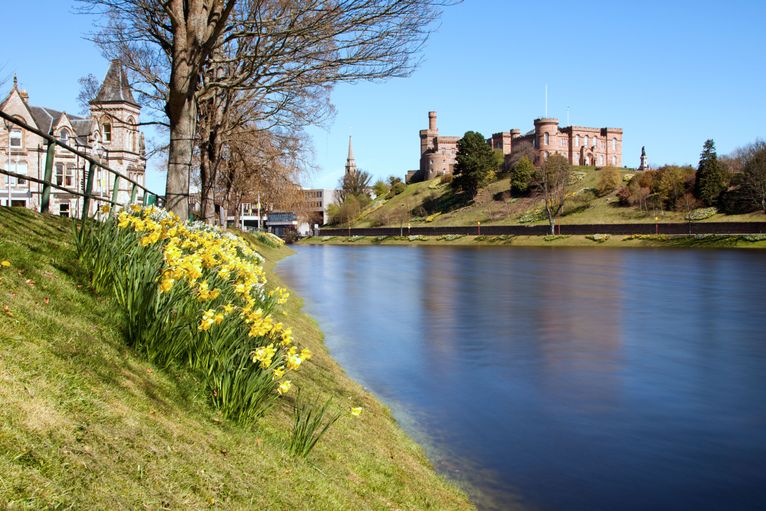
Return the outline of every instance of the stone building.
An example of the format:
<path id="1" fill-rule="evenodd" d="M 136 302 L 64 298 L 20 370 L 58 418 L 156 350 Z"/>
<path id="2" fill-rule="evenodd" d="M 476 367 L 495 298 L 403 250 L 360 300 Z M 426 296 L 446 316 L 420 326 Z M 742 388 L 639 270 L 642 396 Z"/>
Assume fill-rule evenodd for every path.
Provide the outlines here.
<path id="1" fill-rule="evenodd" d="M 572 165 L 604 167 L 604 166 L 622 167 L 622 146 L 623 130 L 619 128 L 595 128 L 579 126 L 560 127 L 558 119 L 552 118 L 540 118 L 534 120 L 534 129 L 522 135 L 521 129 L 513 129 L 507 132 L 495 133 L 486 141 L 492 148 L 500 151 L 507 157 L 517 151 L 528 148 L 533 155 L 534 165 L 541 165 L 546 158 L 554 154 L 560 154 L 566 157 Z M 419 171 L 408 171 L 408 181 L 428 180 L 440 175 L 453 173 L 456 159 L 458 136 L 439 136 L 436 111 L 429 113 L 429 127 L 425 130 L 420 130 L 420 160 Z"/>
<path id="2" fill-rule="evenodd" d="M 28 92 L 20 89 L 15 78 L 10 92 L 0 105 L 0 110 L 46 133 L 53 135 L 68 146 L 100 159 L 107 166 L 133 179 L 143 185 L 146 166 L 143 136 L 139 130 L 141 108 L 133 98 L 125 72 L 119 62 L 115 60 L 111 64 L 97 95 L 90 103 L 90 111 L 87 117 L 77 116 L 51 108 L 32 105 Z M 44 178 L 47 140 L 8 122 L 0 122 L 0 167 L 40 179 Z M 87 163 L 83 158 L 57 146 L 54 156 L 53 183 L 75 190 L 84 191 Z M 5 205 L 39 209 L 42 185 L 23 179 L 2 179 L 0 186 L 0 202 Z M 50 213 L 66 216 L 79 215 L 82 207 L 82 197 L 54 188 L 51 192 Z M 113 179 L 104 169 L 98 169 L 93 181 L 93 194 L 111 199 Z M 121 179 L 118 202 L 129 202 L 132 185 Z M 143 193 L 139 190 L 137 200 L 143 200 Z M 96 204 L 92 204 L 90 214 L 94 213 Z"/>

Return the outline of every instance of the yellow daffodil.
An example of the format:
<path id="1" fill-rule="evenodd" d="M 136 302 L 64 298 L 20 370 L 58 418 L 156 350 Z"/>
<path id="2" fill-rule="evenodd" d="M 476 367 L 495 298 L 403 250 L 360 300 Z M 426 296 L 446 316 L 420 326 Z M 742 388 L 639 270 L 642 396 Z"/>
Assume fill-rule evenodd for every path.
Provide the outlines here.
<path id="1" fill-rule="evenodd" d="M 1 266 L 6 268 L 11 266 L 12 264 L 11 262 L 7 260 L 2 260 L 4 261 L 0 262 L 0 266 Z"/>
<path id="2" fill-rule="evenodd" d="M 215 322 L 215 316 L 216 312 L 212 309 L 208 309 L 203 315 L 203 317 L 198 327 L 199 331 L 207 331 L 212 327 Z"/>
<path id="3" fill-rule="evenodd" d="M 175 280 L 171 278 L 163 278 L 160 282 L 159 288 L 161 293 L 165 293 L 171 290 L 175 282 Z"/>
<path id="4" fill-rule="evenodd" d="M 352 407 L 350 412 L 352 416 L 359 416 L 362 414 L 363 408 L 361 407 Z"/>
<path id="5" fill-rule="evenodd" d="M 282 378 L 286 372 L 286 368 L 284 366 L 280 366 L 273 370 L 273 378 L 274 380 L 278 380 Z"/>
<path id="6" fill-rule="evenodd" d="M 278 395 L 283 395 L 287 393 L 291 388 L 292 384 L 290 380 L 285 380 L 280 383 L 276 391 L 280 394 Z"/>

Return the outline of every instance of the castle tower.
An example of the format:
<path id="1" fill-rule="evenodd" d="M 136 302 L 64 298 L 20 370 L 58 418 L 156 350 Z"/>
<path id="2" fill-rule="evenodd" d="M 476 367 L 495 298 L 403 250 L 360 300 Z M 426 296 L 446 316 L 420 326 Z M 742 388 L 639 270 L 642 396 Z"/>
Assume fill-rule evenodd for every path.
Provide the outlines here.
<path id="1" fill-rule="evenodd" d="M 558 127 L 559 121 L 555 118 L 540 118 L 534 120 L 535 133 L 536 163 L 541 165 L 550 155 L 554 154 L 559 130 Z"/>
<path id="2" fill-rule="evenodd" d="M 354 157 L 353 152 L 352 142 L 352 138 L 350 135 L 349 137 L 348 154 L 345 169 L 346 176 L 353 173 L 357 173 L 357 168 Z"/>

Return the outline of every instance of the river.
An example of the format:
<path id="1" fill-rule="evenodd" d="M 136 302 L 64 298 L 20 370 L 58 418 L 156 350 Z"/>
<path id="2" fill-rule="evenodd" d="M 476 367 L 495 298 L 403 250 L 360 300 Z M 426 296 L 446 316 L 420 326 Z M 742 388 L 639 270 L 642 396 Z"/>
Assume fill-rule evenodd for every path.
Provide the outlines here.
<path id="1" fill-rule="evenodd" d="M 437 469 L 465 485 L 480 509 L 577 510 L 713 510 L 766 509 L 766 252 L 727 250 L 396 247 L 298 246 L 296 254 L 279 263 L 278 272 L 306 301 L 306 310 L 318 320 L 331 353 L 347 372 L 382 399 L 407 431 L 424 446 Z"/>

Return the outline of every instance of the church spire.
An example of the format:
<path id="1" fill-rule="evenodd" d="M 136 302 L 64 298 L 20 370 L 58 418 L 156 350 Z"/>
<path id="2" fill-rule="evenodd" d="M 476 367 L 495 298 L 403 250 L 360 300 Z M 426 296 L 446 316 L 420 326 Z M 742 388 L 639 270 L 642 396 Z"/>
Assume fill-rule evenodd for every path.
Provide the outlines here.
<path id="1" fill-rule="evenodd" d="M 357 169 L 353 153 L 352 141 L 352 137 L 350 135 L 349 137 L 348 154 L 345 169 L 347 175 L 352 173 L 356 173 Z"/>

